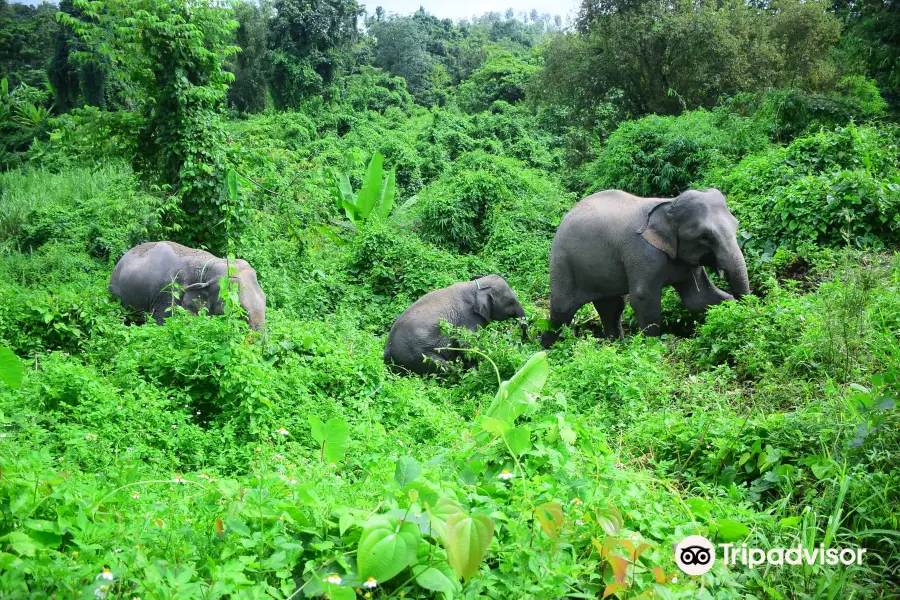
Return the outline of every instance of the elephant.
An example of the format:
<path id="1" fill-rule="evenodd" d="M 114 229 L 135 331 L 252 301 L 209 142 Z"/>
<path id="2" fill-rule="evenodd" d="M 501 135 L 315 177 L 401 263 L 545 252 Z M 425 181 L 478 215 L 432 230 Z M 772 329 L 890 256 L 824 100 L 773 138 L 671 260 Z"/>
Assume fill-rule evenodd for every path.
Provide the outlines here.
<path id="1" fill-rule="evenodd" d="M 158 324 L 162 324 L 165 317 L 171 316 L 174 305 L 181 306 L 193 313 L 205 308 L 213 315 L 224 314 L 224 300 L 220 295 L 220 280 L 230 274 L 230 280 L 238 284 L 239 300 L 253 329 L 262 330 L 265 325 L 266 297 L 257 280 L 256 272 L 246 261 L 238 259 L 230 263 L 205 251 L 190 248 L 171 241 L 160 241 L 141 244 L 131 249 L 120 258 L 110 277 L 109 291 L 125 305 L 142 314 L 149 313 Z"/>
<path id="2" fill-rule="evenodd" d="M 660 304 L 663 287 L 670 285 L 674 287 L 684 305 L 693 312 L 701 312 L 709 306 L 750 294 L 747 268 L 736 238 L 738 222 L 728 209 L 724 195 L 717 189 L 689 190 L 674 198 L 641 198 L 619 190 L 601 191 L 578 202 L 564 218 L 557 230 L 551 247 L 550 266 L 551 309 L 549 330 L 542 335 L 541 344 L 548 349 L 557 340 L 560 326 L 571 323 L 576 311 L 591 301 L 600 317 L 605 335 L 612 340 L 622 336 L 621 319 L 627 293 L 643 334 L 650 336 L 659 336 Z M 705 270 L 707 266 L 724 272 L 733 296 L 713 286 Z"/>
<path id="3" fill-rule="evenodd" d="M 436 373 L 463 353 L 457 351 L 440 349 L 451 347 L 459 348 L 459 343 L 441 331 L 441 322 L 475 331 L 493 321 L 500 321 L 516 318 L 521 319 L 522 337 L 526 338 L 525 312 L 516 295 L 505 280 L 497 274 L 473 277 L 469 282 L 460 282 L 427 293 L 403 312 L 390 329 L 383 357 L 386 365 L 404 368 L 416 374 Z"/>

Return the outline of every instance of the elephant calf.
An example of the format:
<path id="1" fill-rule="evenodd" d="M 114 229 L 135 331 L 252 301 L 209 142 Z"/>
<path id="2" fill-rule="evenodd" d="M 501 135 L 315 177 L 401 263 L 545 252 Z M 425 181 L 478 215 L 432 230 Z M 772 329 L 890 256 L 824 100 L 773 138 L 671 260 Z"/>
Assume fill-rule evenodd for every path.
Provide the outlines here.
<path id="1" fill-rule="evenodd" d="M 402 367 L 418 374 L 434 373 L 442 366 L 459 357 L 460 353 L 456 351 L 438 349 L 449 347 L 459 347 L 458 342 L 443 334 L 440 324 L 444 321 L 456 327 L 464 327 L 473 331 L 493 321 L 500 321 L 516 318 L 524 319 L 525 313 L 514 292 L 503 278 L 497 275 L 488 275 L 433 291 L 420 298 L 399 317 L 390 330 L 383 356 L 386 364 Z M 525 324 L 523 319 L 522 326 L 523 339 L 525 335 Z"/>
<path id="2" fill-rule="evenodd" d="M 727 208 L 725 198 L 717 189 L 686 191 L 674 199 L 642 198 L 617 190 L 604 191 L 581 200 L 564 218 L 555 235 L 550 257 L 551 301 L 551 330 L 542 335 L 542 345 L 549 348 L 558 337 L 557 328 L 571 322 L 576 312 L 591 301 L 600 315 L 606 337 L 615 338 L 622 336 L 621 319 L 627 293 L 643 333 L 654 336 L 659 334 L 661 292 L 665 286 L 673 285 L 687 309 L 698 312 L 711 305 L 750 293 L 745 261 L 736 239 L 737 221 Z M 707 275 L 705 266 L 724 271 L 734 297 L 713 286 Z"/>
<path id="3" fill-rule="evenodd" d="M 193 249 L 170 241 L 142 243 L 128 251 L 117 263 L 110 277 L 109 290 L 125 305 L 140 313 L 150 313 L 157 323 L 162 324 L 164 317 L 170 316 L 175 304 L 195 313 L 205 307 L 213 315 L 224 315 L 224 300 L 220 296 L 220 280 L 229 275 L 229 267 L 232 271 L 230 277 L 239 287 L 239 301 L 248 316 L 250 327 L 261 330 L 265 324 L 266 298 L 257 280 L 256 272 L 246 261 L 239 259 L 230 263 L 205 251 Z"/>

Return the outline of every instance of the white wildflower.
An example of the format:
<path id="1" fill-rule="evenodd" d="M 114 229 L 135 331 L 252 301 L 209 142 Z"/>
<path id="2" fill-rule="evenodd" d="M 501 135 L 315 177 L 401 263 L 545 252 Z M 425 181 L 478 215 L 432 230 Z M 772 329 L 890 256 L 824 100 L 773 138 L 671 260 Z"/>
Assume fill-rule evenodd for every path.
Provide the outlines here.
<path id="1" fill-rule="evenodd" d="M 510 470 L 504 469 L 497 477 L 502 480 L 508 480 L 513 478 L 514 474 L 509 471 Z"/>
<path id="2" fill-rule="evenodd" d="M 326 583 L 330 583 L 335 585 L 339 585 L 342 583 L 342 579 L 338 574 L 334 573 L 326 577 L 324 580 Z"/>
<path id="3" fill-rule="evenodd" d="M 373 589 L 378 586 L 377 585 L 377 581 L 373 577 L 369 577 L 362 585 L 363 588 L 368 589 Z"/>

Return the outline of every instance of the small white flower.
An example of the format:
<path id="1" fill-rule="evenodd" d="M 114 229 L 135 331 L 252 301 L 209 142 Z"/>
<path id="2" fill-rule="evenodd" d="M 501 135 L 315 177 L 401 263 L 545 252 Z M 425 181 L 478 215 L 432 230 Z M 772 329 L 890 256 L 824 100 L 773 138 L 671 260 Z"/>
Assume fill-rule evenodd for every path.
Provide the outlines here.
<path id="1" fill-rule="evenodd" d="M 178 426 L 176 425 L 178 424 L 174 424 L 171 426 L 172 430 L 176 430 Z"/>
<path id="2" fill-rule="evenodd" d="M 402 440 L 398 439 L 397 441 L 399 445 L 403 446 L 404 444 Z"/>
<path id="3" fill-rule="evenodd" d="M 584 521 L 580 519 L 579 519 L 575 521 L 575 525 L 578 526 L 582 526 L 584 523 Z"/>
<path id="4" fill-rule="evenodd" d="M 274 458 L 278 460 L 282 460 L 283 458 L 283 457 L 280 453 L 276 453 L 274 456 Z"/>
<path id="5" fill-rule="evenodd" d="M 640 537 L 637 533 L 633 533 L 631 536 L 631 541 L 635 542 L 639 540 L 640 538 Z"/>
<path id="6" fill-rule="evenodd" d="M 510 470 L 504 469 L 497 477 L 502 480 L 508 480 L 513 478 L 514 474 L 509 471 Z"/>
<path id="7" fill-rule="evenodd" d="M 678 583 L 678 578 L 677 576 L 673 576 L 671 582 L 671 583 L 676 584 Z"/>
<path id="8" fill-rule="evenodd" d="M 114 579 L 112 572 L 109 568 L 104 568 L 101 573 L 96 576 L 95 579 L 102 579 L 108 581 L 113 581 Z"/>
<path id="9" fill-rule="evenodd" d="M 206 480 L 210 480 L 210 478 L 207 474 L 203 473 L 201 473 L 198 477 L 198 478 Z"/>
<path id="10" fill-rule="evenodd" d="M 373 577 L 369 577 L 362 585 L 363 588 L 368 589 L 373 589 L 378 586 L 377 585 L 377 581 Z"/>
<path id="11" fill-rule="evenodd" d="M 294 478 L 293 477 L 289 479 L 288 478 L 287 483 L 289 485 L 295 485 L 299 482 Z"/>
<path id="12" fill-rule="evenodd" d="M 108 593 L 109 585 L 101 585 L 94 591 L 94 595 L 101 600 L 105 599 Z"/>
<path id="13" fill-rule="evenodd" d="M 572 504 L 576 505 L 576 506 L 584 504 L 583 503 L 583 502 L 579 497 L 575 497 L 569 502 Z"/>
<path id="14" fill-rule="evenodd" d="M 282 427 L 278 429 L 275 432 L 283 436 L 285 436 L 289 435 L 289 431 L 286 428 Z"/>
<path id="15" fill-rule="evenodd" d="M 174 483 L 185 483 L 186 481 L 186 479 L 185 479 L 179 475 L 180 476 L 176 476 L 173 480 Z"/>
<path id="16" fill-rule="evenodd" d="M 339 585 L 343 582 L 342 581 L 341 577 L 337 574 L 332 574 L 328 576 L 323 580 L 327 583 L 330 583 L 335 585 Z"/>
<path id="17" fill-rule="evenodd" d="M 137 492 L 133 492 L 131 496 L 133 500 L 134 499 L 138 499 L 140 498 L 140 494 Z"/>
<path id="18" fill-rule="evenodd" d="M 93 433 L 89 433 L 85 436 L 88 441 L 96 440 L 95 439 L 97 438 L 97 435 Z"/>

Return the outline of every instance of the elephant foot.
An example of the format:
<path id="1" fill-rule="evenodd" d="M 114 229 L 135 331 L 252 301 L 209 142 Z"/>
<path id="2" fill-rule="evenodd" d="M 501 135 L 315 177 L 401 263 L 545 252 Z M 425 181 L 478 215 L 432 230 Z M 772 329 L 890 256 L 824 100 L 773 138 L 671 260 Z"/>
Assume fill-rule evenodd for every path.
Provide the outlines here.
<path id="1" fill-rule="evenodd" d="M 547 331 L 542 334 L 540 342 L 543 348 L 548 349 L 557 341 L 559 337 L 559 333 L 554 331 Z"/>

